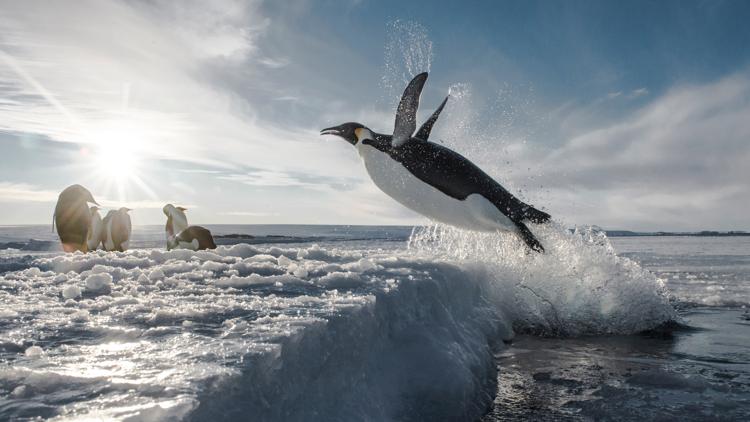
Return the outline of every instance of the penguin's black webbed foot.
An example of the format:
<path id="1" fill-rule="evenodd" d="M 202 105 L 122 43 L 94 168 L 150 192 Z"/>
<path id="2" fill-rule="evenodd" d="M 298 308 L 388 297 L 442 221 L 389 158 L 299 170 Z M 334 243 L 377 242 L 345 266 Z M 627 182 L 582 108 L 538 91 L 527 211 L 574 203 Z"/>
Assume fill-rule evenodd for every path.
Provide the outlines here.
<path id="1" fill-rule="evenodd" d="M 530 250 L 539 253 L 543 253 L 546 251 L 542 245 L 524 223 L 520 222 L 516 224 L 520 235 Z"/>

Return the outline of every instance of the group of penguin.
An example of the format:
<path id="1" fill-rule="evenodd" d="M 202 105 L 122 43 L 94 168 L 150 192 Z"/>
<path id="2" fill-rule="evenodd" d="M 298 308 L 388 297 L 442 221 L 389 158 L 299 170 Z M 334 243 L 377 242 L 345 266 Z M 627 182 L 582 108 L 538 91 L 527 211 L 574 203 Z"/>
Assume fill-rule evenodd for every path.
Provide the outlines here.
<path id="1" fill-rule="evenodd" d="M 109 211 L 102 220 L 99 212 L 100 208 L 90 191 L 80 185 L 76 184 L 65 188 L 59 195 L 53 218 L 53 229 L 56 227 L 64 252 L 85 252 L 99 250 L 125 252 L 129 247 L 132 231 L 131 217 L 128 213 L 131 209 L 124 207 Z M 216 245 L 210 231 L 200 226 L 188 226 L 185 208 L 168 204 L 163 207 L 163 211 L 167 218 L 167 223 L 165 228 L 167 249 L 189 249 L 194 250 L 215 249 Z"/>
<path id="2" fill-rule="evenodd" d="M 471 161 L 447 147 L 428 141 L 432 128 L 447 102 L 449 95 L 417 131 L 416 120 L 421 93 L 427 79 L 427 72 L 415 76 L 406 87 L 397 108 L 393 135 L 376 133 L 360 123 L 350 122 L 321 130 L 321 135 L 334 135 L 344 139 L 356 148 L 371 179 L 382 191 L 403 205 L 435 221 L 475 231 L 494 232 L 511 232 L 517 234 L 531 251 L 544 252 L 543 246 L 528 227 L 528 223 L 543 224 L 551 220 L 550 215 L 527 204 L 517 198 Z M 55 219 L 65 251 L 94 250 L 101 243 L 106 250 L 127 250 L 131 227 L 127 207 L 111 212 L 98 224 L 98 207 L 87 208 L 86 202 L 96 203 L 90 193 L 78 184 L 68 188 L 61 194 L 55 213 Z M 187 225 L 184 209 L 170 205 L 163 207 L 167 219 L 167 248 L 203 249 L 216 247 L 209 231 L 201 227 Z"/>

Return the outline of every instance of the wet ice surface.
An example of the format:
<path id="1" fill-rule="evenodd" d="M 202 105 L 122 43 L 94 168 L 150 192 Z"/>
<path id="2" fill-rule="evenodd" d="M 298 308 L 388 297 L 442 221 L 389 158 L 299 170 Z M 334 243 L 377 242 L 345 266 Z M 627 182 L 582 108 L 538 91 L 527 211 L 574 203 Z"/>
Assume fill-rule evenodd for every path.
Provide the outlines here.
<path id="1" fill-rule="evenodd" d="M 678 330 L 669 335 L 641 335 L 566 339 L 518 336 L 511 346 L 496 352 L 498 391 L 491 411 L 483 421 L 518 420 L 716 420 L 739 421 L 750 420 L 750 315 L 746 307 L 750 286 L 750 238 L 671 238 L 635 238 L 613 239 L 616 249 L 638 261 L 665 280 L 673 301 L 690 328 Z"/>
<path id="2" fill-rule="evenodd" d="M 708 310 L 693 310 L 686 315 L 697 329 L 678 332 L 671 338 L 642 336 L 557 339 L 521 336 L 507 349 L 497 354 L 498 374 L 498 392 L 492 412 L 483 420 L 626 420 L 748 420 L 750 411 L 750 323 L 741 319 L 741 310 Z"/>

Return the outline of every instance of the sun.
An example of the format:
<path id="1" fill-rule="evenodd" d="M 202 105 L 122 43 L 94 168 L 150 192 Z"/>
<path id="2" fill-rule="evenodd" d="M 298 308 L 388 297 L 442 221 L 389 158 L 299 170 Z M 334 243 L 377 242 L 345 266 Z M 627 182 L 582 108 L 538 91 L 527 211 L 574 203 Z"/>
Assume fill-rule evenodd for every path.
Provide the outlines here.
<path id="1" fill-rule="evenodd" d="M 98 146 L 92 157 L 94 166 L 100 178 L 120 183 L 124 183 L 136 176 L 138 171 L 140 162 L 137 152 L 127 145 L 120 142 L 106 142 Z"/>
<path id="2" fill-rule="evenodd" d="M 139 170 L 144 151 L 142 147 L 147 140 L 143 129 L 134 121 L 121 119 L 103 122 L 89 130 L 87 134 L 88 160 L 97 178 L 107 181 L 124 183 L 136 176 Z"/>
<path id="3" fill-rule="evenodd" d="M 134 188 L 150 193 L 150 189 L 146 185 L 141 177 L 142 168 L 142 156 L 134 144 L 114 138 L 110 138 L 92 148 L 89 158 L 93 175 L 97 181 L 98 189 L 107 197 L 122 202 L 132 198 Z"/>
<path id="4" fill-rule="evenodd" d="M 87 134 L 85 147 L 82 152 L 82 157 L 89 173 L 96 182 L 96 189 L 103 196 L 121 202 L 131 200 L 133 195 L 140 196 L 135 191 L 139 191 L 150 197 L 155 197 L 155 193 L 143 180 L 149 180 L 145 164 L 148 149 L 146 147 L 150 142 L 149 132 L 135 122 L 124 121 L 108 122 L 90 130 Z"/>

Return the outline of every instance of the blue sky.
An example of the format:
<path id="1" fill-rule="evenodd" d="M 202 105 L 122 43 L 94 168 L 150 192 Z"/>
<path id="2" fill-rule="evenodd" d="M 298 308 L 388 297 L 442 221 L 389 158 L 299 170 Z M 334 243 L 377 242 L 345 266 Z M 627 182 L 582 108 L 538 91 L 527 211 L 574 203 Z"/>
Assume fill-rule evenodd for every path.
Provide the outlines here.
<path id="1" fill-rule="evenodd" d="M 76 1 L 61 7 L 45 1 L 3 1 L 0 19 L 0 146 L 4 157 L 0 172 L 0 224 L 48 223 L 58 192 L 71 183 L 85 184 L 106 207 L 130 206 L 136 224 L 163 224 L 160 208 L 166 201 L 188 206 L 191 223 L 413 224 L 425 221 L 381 193 L 369 179 L 354 149 L 344 142 L 318 136 L 318 129 L 354 119 L 382 132 L 391 132 L 395 102 L 412 74 L 430 70 L 420 116 L 427 116 L 449 91 L 452 97 L 432 136 L 469 157 L 511 190 L 566 223 L 644 230 L 750 229 L 746 212 L 750 202 L 750 69 L 749 3 L 740 1 L 562 2 L 304 1 Z"/>

